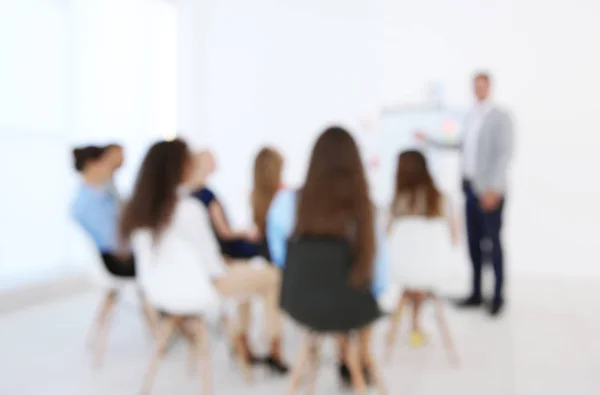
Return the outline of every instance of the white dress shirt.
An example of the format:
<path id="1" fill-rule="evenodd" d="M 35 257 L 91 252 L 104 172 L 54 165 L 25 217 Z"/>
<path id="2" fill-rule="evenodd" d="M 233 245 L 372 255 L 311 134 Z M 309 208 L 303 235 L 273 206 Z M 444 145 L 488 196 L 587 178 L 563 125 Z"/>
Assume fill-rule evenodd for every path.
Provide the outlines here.
<path id="1" fill-rule="evenodd" d="M 463 175 L 468 180 L 472 179 L 476 173 L 477 167 L 478 144 L 479 136 L 485 117 L 492 108 L 492 104 L 487 101 L 483 101 L 476 104 L 470 112 L 467 118 L 465 128 L 465 135 L 463 138 Z"/>
<path id="2" fill-rule="evenodd" d="M 149 229 L 137 229 L 132 236 L 131 242 L 135 258 L 138 278 L 148 298 L 153 305 L 171 313 L 194 314 L 213 309 L 220 304 L 220 297 L 213 284 L 213 280 L 226 272 L 225 263 L 221 255 L 217 241 L 211 227 L 208 212 L 200 201 L 184 193 L 181 193 L 170 222 L 156 241 Z"/>

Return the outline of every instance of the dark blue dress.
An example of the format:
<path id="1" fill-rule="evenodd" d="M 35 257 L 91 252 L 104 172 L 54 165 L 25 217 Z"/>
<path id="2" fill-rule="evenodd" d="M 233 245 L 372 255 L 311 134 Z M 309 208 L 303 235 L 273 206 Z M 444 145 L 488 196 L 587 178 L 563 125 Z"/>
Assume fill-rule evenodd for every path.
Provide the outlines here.
<path id="1" fill-rule="evenodd" d="M 219 237 L 213 223 L 213 231 L 214 231 L 220 246 L 222 254 L 234 259 L 249 259 L 258 256 L 263 256 L 263 243 L 253 243 L 244 239 L 235 239 L 225 240 Z M 213 201 L 219 202 L 214 193 L 208 188 L 205 187 L 193 193 L 193 196 L 201 201 L 206 206 L 207 210 Z"/>

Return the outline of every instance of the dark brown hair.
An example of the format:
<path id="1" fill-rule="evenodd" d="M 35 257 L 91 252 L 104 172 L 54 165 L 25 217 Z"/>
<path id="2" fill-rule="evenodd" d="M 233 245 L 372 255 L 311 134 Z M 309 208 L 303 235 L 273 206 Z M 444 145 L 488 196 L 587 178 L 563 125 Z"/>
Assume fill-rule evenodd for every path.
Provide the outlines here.
<path id="1" fill-rule="evenodd" d="M 92 146 L 86 146 L 73 149 L 74 167 L 78 172 L 84 171 L 87 164 L 91 161 L 95 161 L 101 159 L 104 154 L 106 153 L 107 149 L 106 147 Z"/>
<path id="2" fill-rule="evenodd" d="M 409 150 L 401 153 L 398 158 L 398 162 L 396 174 L 396 181 L 394 201 L 392 207 L 396 207 L 400 198 L 405 198 L 409 200 L 407 202 L 409 211 L 414 211 L 416 207 L 418 196 L 422 196 L 425 200 L 425 215 L 429 218 L 437 217 L 441 215 L 443 210 L 442 203 L 442 195 L 436 187 L 430 174 L 425 156 L 421 152 L 414 150 Z"/>
<path id="3" fill-rule="evenodd" d="M 354 263 L 351 269 L 350 282 L 356 286 L 367 286 L 372 281 L 374 260 L 376 252 L 373 207 L 370 200 L 367 180 L 357 145 L 351 135 L 341 127 L 329 127 L 318 139 L 313 149 L 305 184 L 300 194 L 295 234 L 302 236 L 329 236 L 346 238 L 350 240 L 354 255 Z"/>
<path id="4" fill-rule="evenodd" d="M 132 234 L 136 229 L 146 228 L 151 230 L 156 241 L 170 221 L 177 202 L 177 190 L 184 178 L 190 158 L 190 154 L 187 144 L 183 141 L 178 139 L 173 141 L 162 141 L 154 144 L 147 153 L 142 164 L 136 180 L 135 187 L 132 197 L 123 210 L 120 226 L 120 236 L 123 243 L 127 244 Z"/>
<path id="5" fill-rule="evenodd" d="M 269 148 L 262 148 L 258 154 L 254 163 L 254 173 L 253 188 L 251 198 L 251 202 L 253 213 L 253 219 L 261 235 L 264 235 L 266 224 L 267 213 L 270 205 L 281 184 L 281 176 L 283 165 L 283 158 L 275 149 Z"/>

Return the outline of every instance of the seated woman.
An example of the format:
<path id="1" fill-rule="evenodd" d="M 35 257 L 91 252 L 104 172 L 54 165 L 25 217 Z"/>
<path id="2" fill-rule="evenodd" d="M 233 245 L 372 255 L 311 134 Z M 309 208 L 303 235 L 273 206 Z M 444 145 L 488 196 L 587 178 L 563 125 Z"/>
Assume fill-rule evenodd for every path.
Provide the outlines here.
<path id="1" fill-rule="evenodd" d="M 125 242 L 131 240 L 137 251 L 142 239 L 150 242 L 143 244 L 149 248 L 140 248 L 140 256 L 153 260 L 154 265 L 162 265 L 163 278 L 152 278 L 167 289 L 171 298 L 179 300 L 185 299 L 189 305 L 203 306 L 214 297 L 259 296 L 264 300 L 268 335 L 271 344 L 269 359 L 276 363 L 269 365 L 275 373 L 287 373 L 287 367 L 282 361 L 280 351 L 281 317 L 279 306 L 280 273 L 270 265 L 258 268 L 236 262 L 226 265 L 211 227 L 207 210 L 196 198 L 192 197 L 189 187 L 194 171 L 193 160 L 186 143 L 180 140 L 158 142 L 153 145 L 144 159 L 131 200 L 125 207 L 121 222 L 120 235 Z M 142 284 L 147 280 L 142 277 Z"/>
<path id="2" fill-rule="evenodd" d="M 212 190 L 206 186 L 206 181 L 215 170 L 215 160 L 213 155 L 208 151 L 202 151 L 195 156 L 195 165 L 197 170 L 194 177 L 193 186 L 194 189 L 193 196 L 201 201 L 207 209 L 209 214 L 212 226 L 216 235 L 220 248 L 222 254 L 233 259 L 248 259 L 259 255 L 261 251 L 260 237 L 258 232 L 252 231 L 234 232 L 230 226 L 224 211 L 223 207 Z"/>
<path id="3" fill-rule="evenodd" d="M 72 214 L 75 219 L 94 240 L 101 254 L 107 270 L 115 276 L 131 277 L 135 276 L 135 268 L 132 255 L 125 257 L 119 253 L 117 235 L 118 220 L 120 212 L 120 203 L 110 187 L 112 178 L 115 171 L 112 157 L 106 148 L 94 146 L 75 149 L 73 152 L 76 170 L 82 175 L 82 181 L 72 207 Z"/>
<path id="4" fill-rule="evenodd" d="M 260 150 L 254 162 L 254 171 L 253 188 L 251 196 L 251 203 L 253 215 L 253 221 L 257 228 L 258 237 L 261 241 L 259 254 L 264 257 L 267 261 L 271 262 L 270 253 L 268 247 L 268 242 L 265 236 L 266 232 L 267 213 L 272 202 L 276 194 L 282 187 L 282 183 L 283 157 L 279 152 L 272 148 L 267 147 Z"/>
<path id="5" fill-rule="evenodd" d="M 313 150 L 305 185 L 300 192 L 287 190 L 281 191 L 275 198 L 268 212 L 266 233 L 272 260 L 278 266 L 283 268 L 285 264 L 287 241 L 290 236 L 332 237 L 348 241 L 353 253 L 354 262 L 351 268 L 349 281 L 359 289 L 367 284 L 375 298 L 381 295 L 387 289 L 388 265 L 383 235 L 376 237 L 375 210 L 370 201 L 368 186 L 357 145 L 349 133 L 342 128 L 334 127 L 326 130 L 319 138 Z M 341 337 L 339 347 L 339 370 L 342 381 L 349 384 L 351 378 L 346 359 L 346 338 Z M 369 360 L 371 344 L 371 326 L 359 330 L 362 357 L 364 362 Z"/>
<path id="6" fill-rule="evenodd" d="M 388 233 L 396 223 L 409 219 L 421 218 L 430 220 L 447 219 L 450 229 L 449 235 L 455 245 L 457 241 L 458 227 L 456 219 L 453 215 L 448 199 L 443 196 L 435 185 L 428 168 L 425 157 L 421 152 L 414 150 L 404 151 L 399 155 L 396 173 L 395 195 L 389 212 Z M 437 285 L 439 262 L 414 260 L 415 256 L 427 260 L 431 260 L 431 254 L 426 254 L 425 258 L 420 254 L 412 255 L 410 260 L 406 258 L 405 251 L 397 251 L 394 244 L 391 250 L 392 263 L 397 272 L 396 277 L 401 278 L 404 290 L 403 297 L 412 304 L 412 331 L 410 337 L 411 344 L 416 347 L 424 344 L 426 340 L 420 324 L 420 313 L 422 304 L 435 289 Z M 434 246 L 428 244 L 428 240 L 408 241 L 422 244 L 425 249 L 445 250 L 440 245 Z M 416 233 L 413 227 L 412 235 Z"/>

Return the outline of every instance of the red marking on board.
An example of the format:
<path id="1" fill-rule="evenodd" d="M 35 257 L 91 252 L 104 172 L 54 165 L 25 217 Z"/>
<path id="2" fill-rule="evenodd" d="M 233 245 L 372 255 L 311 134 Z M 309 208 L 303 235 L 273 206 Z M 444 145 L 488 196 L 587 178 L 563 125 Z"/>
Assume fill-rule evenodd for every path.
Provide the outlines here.
<path id="1" fill-rule="evenodd" d="M 442 130 L 447 134 L 452 134 L 457 130 L 458 126 L 457 122 L 455 120 L 451 119 L 448 119 L 443 122 Z"/>
<path id="2" fill-rule="evenodd" d="M 370 168 L 375 169 L 377 169 L 380 165 L 380 161 L 379 157 L 374 157 L 370 159 L 368 164 Z"/>

